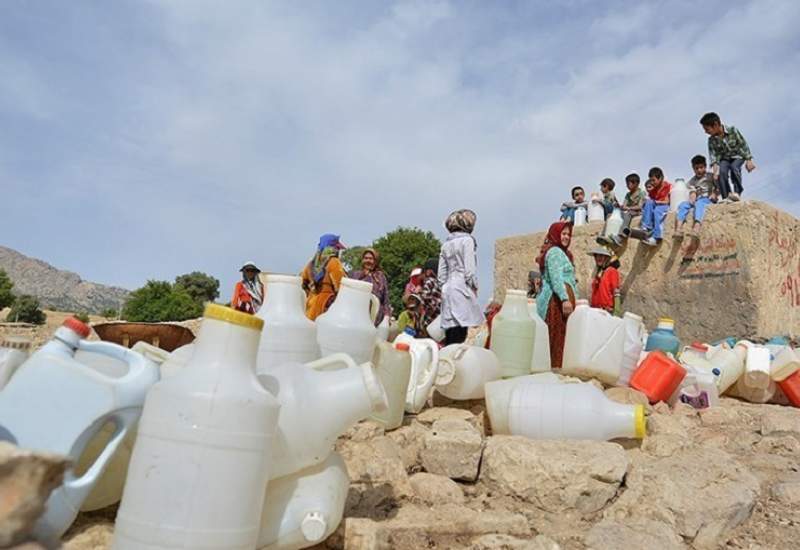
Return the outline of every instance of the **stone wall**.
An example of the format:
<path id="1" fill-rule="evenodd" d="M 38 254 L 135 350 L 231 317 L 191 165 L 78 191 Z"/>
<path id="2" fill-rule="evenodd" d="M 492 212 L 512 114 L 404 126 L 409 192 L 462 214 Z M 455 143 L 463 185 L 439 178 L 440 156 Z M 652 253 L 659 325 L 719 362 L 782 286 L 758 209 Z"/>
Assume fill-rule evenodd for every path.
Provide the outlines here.
<path id="1" fill-rule="evenodd" d="M 674 214 L 667 217 L 665 238 L 660 246 L 651 248 L 633 239 L 619 250 L 625 309 L 642 315 L 651 329 L 659 316 L 675 318 L 679 336 L 683 339 L 713 340 L 725 336 L 769 336 L 786 333 L 796 338 L 800 329 L 800 220 L 767 204 L 754 201 L 713 206 L 709 209 L 699 243 L 687 237 L 681 241 L 673 239 Z M 494 282 L 496 299 L 502 300 L 506 288 L 525 288 L 528 270 L 534 269 L 534 260 L 544 239 L 545 232 L 499 239 L 496 243 Z M 588 297 L 594 260 L 586 253 L 596 245 L 595 239 L 602 228 L 602 223 L 593 223 L 575 229 L 571 249 L 575 257 L 580 297 Z"/>

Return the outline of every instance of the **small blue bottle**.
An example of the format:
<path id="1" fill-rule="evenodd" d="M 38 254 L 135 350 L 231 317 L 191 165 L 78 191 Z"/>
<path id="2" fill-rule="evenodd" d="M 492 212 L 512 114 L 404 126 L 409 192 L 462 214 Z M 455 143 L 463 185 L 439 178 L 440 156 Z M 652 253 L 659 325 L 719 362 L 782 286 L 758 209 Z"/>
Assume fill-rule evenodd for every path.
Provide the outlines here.
<path id="1" fill-rule="evenodd" d="M 680 341 L 674 331 L 674 320 L 667 318 L 659 318 L 657 327 L 649 336 L 646 343 L 645 351 L 661 350 L 666 353 L 670 353 L 676 358 L 681 348 Z"/>

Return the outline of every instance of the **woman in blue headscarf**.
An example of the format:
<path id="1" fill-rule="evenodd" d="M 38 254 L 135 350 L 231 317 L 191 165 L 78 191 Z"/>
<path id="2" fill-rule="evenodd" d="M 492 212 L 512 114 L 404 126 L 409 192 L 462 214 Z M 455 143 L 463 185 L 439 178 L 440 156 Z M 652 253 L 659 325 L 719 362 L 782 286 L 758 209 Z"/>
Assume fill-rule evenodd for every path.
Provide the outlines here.
<path id="1" fill-rule="evenodd" d="M 320 239 L 315 255 L 305 267 L 301 275 L 303 282 L 303 287 L 307 294 L 306 309 L 306 314 L 309 319 L 314 320 L 328 309 L 335 299 L 342 279 L 346 274 L 338 256 L 341 249 L 345 248 L 338 235 L 330 234 L 324 234 Z"/>

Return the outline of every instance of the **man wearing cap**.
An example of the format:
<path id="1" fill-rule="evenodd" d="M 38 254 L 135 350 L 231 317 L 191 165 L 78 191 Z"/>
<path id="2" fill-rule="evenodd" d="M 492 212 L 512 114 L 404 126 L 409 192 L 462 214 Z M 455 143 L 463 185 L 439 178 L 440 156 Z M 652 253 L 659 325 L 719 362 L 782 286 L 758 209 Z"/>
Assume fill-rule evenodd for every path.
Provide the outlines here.
<path id="1" fill-rule="evenodd" d="M 263 284 L 259 279 L 260 270 L 253 261 L 248 261 L 239 269 L 242 274 L 242 280 L 236 283 L 231 303 L 231 307 L 239 311 L 251 314 L 257 313 L 263 303 L 265 293 Z"/>
<path id="2" fill-rule="evenodd" d="M 620 263 L 606 247 L 599 246 L 588 253 L 595 258 L 596 270 L 592 280 L 591 307 L 603 309 L 615 315 L 620 315 L 620 292 L 621 280 L 619 272 Z"/>

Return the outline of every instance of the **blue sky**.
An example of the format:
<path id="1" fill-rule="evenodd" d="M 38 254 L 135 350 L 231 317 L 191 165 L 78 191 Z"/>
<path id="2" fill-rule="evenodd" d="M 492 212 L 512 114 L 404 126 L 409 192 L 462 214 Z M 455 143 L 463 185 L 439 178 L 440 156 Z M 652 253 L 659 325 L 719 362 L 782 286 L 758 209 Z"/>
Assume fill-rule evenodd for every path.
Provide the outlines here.
<path id="1" fill-rule="evenodd" d="M 702 113 L 713 109 L 747 136 L 760 169 L 745 178 L 745 197 L 768 200 L 800 216 L 800 188 L 790 177 L 799 170 L 800 4 L 794 0 L 675 2 L 512 2 L 454 1 L 356 2 L 122 1 L 30 2 L 5 0 L 0 8 L 0 188 L 3 192 L 0 243 L 102 283 L 137 288 L 149 278 L 166 279 L 197 269 L 221 278 L 226 296 L 244 259 L 253 259 L 267 271 L 297 272 L 309 258 L 321 233 L 336 232 L 350 245 L 363 244 L 400 225 L 415 225 L 445 237 L 441 222 L 452 209 L 467 207 L 476 210 L 483 300 L 490 298 L 494 239 L 543 229 L 554 219 L 572 184 L 594 189 L 605 176 L 621 183 L 626 173 L 660 165 L 670 179 L 690 176 L 689 157 L 706 151 L 706 140 L 697 121 Z"/>

